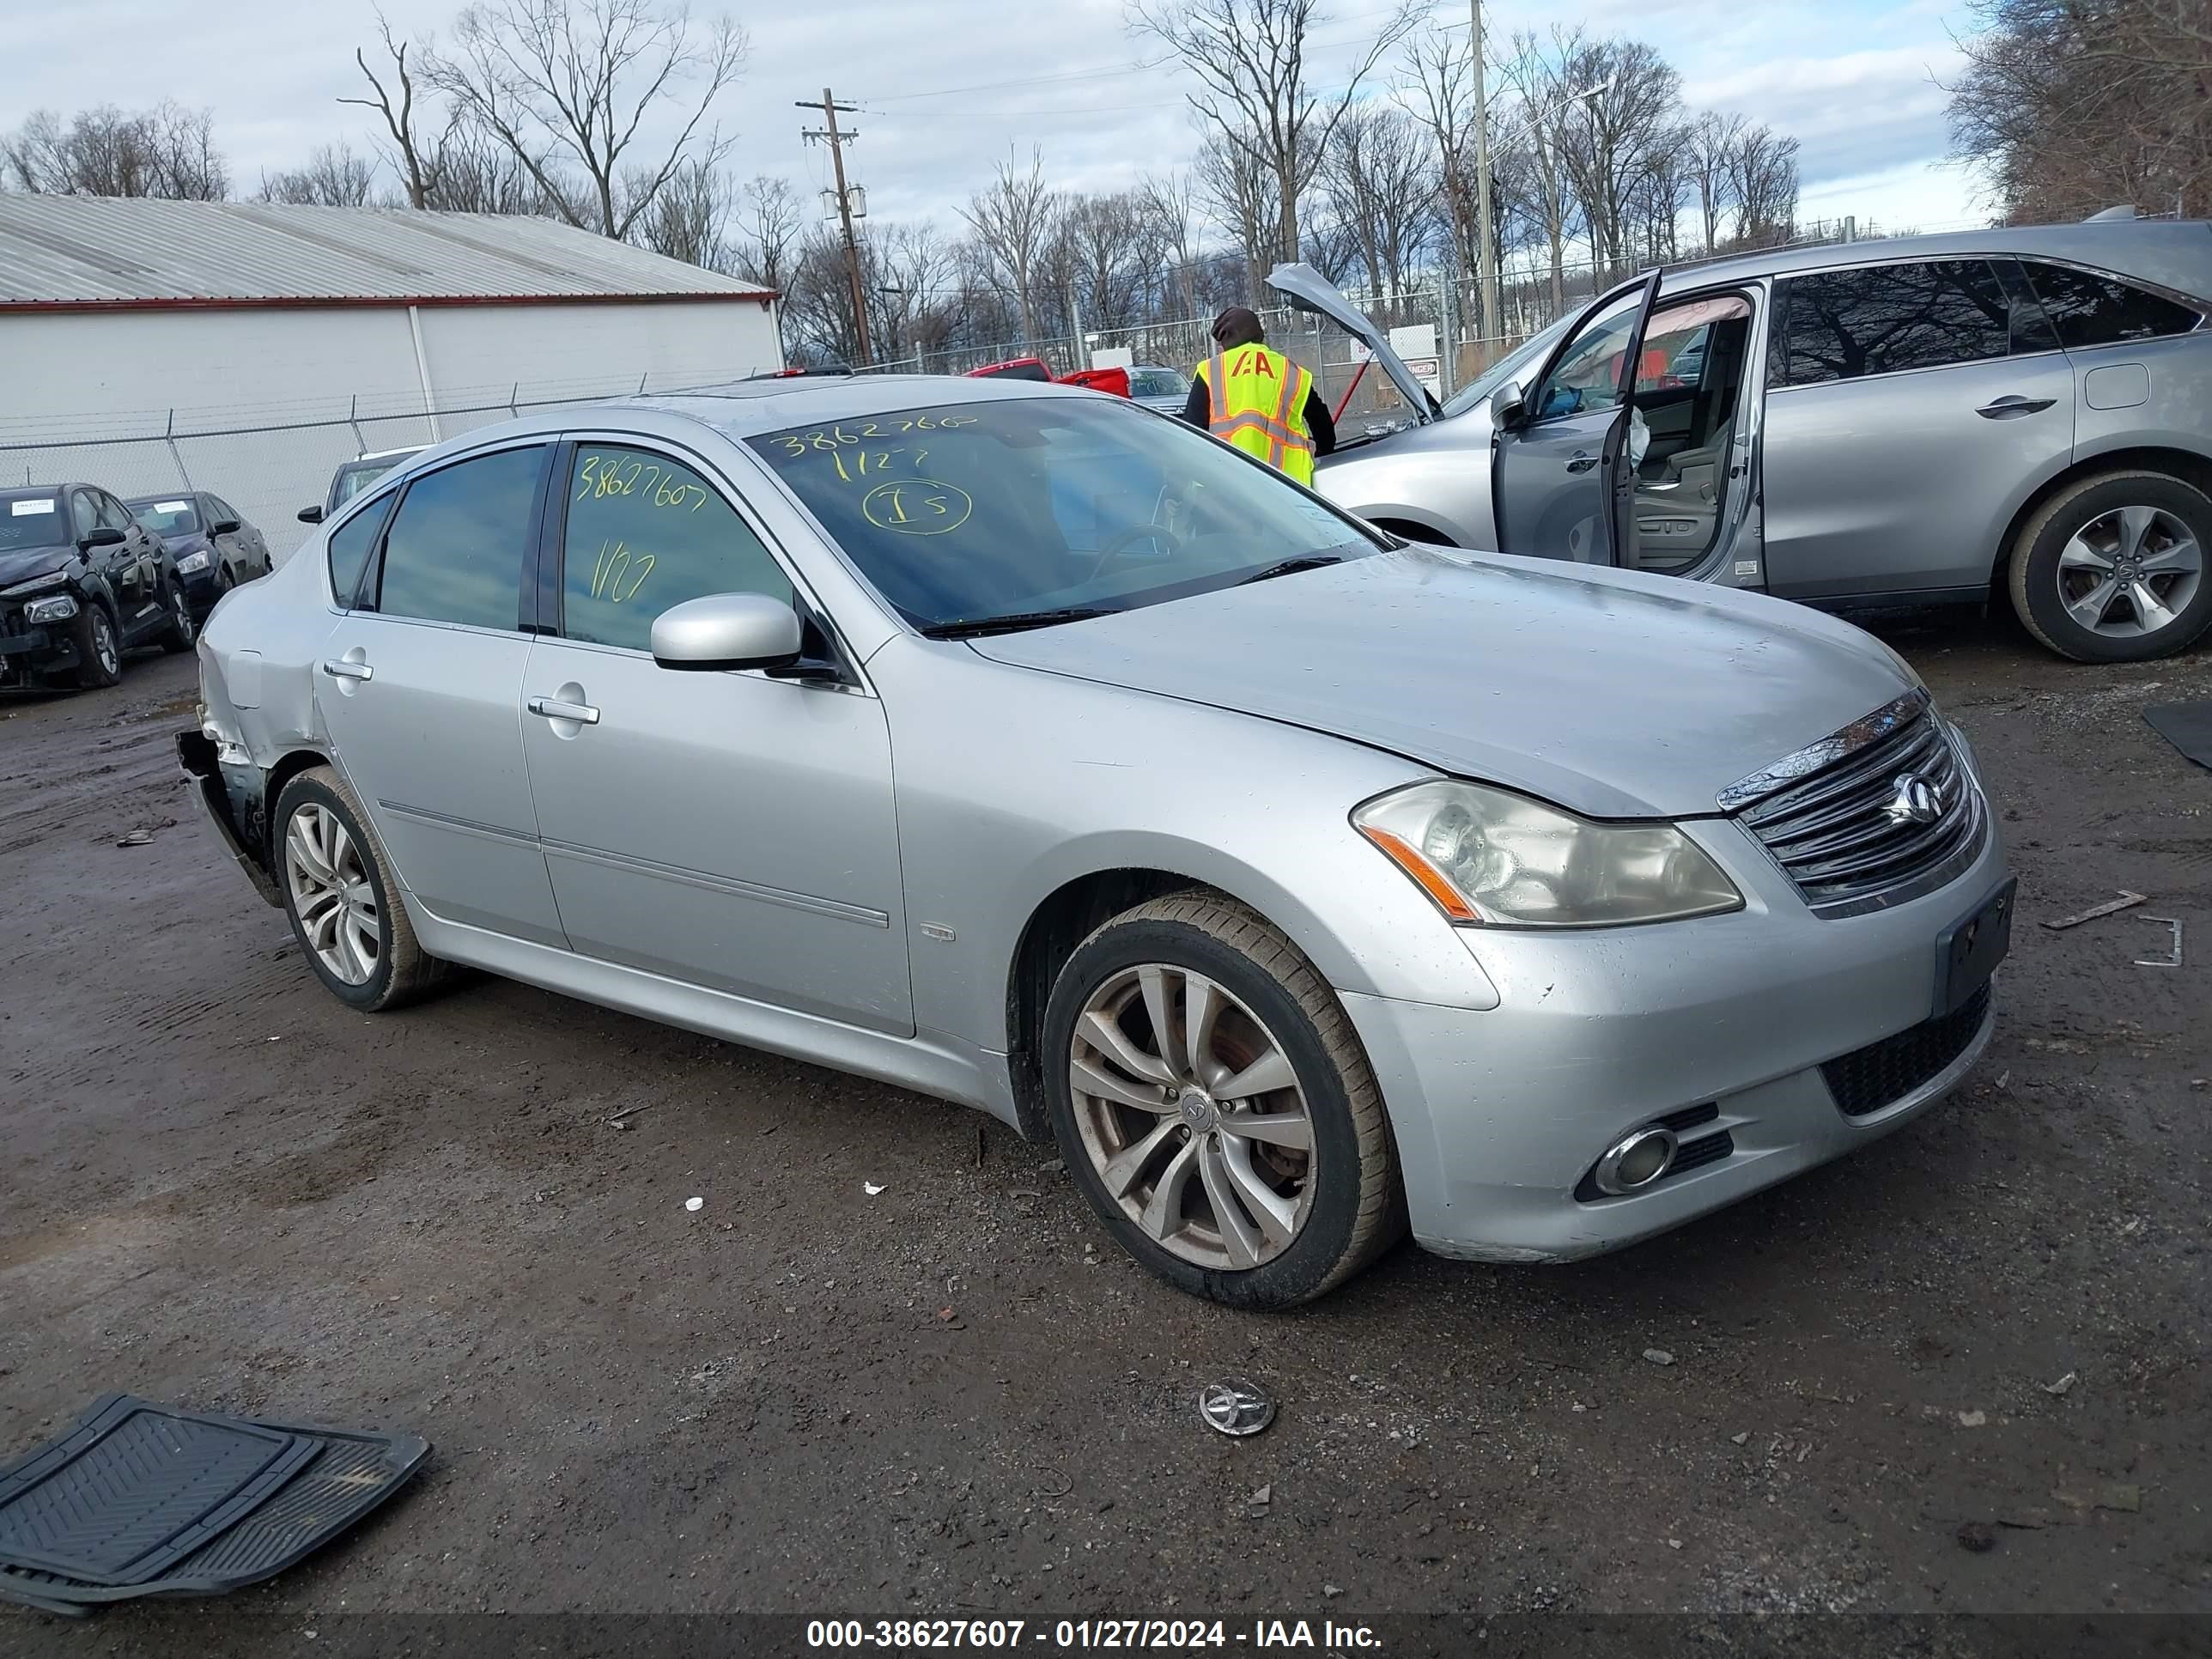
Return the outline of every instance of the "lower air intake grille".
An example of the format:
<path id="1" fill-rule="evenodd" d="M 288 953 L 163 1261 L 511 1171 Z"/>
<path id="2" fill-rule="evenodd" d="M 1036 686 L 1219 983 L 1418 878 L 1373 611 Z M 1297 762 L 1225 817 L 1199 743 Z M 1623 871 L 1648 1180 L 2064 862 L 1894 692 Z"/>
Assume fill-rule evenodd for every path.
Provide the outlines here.
<path id="1" fill-rule="evenodd" d="M 1839 1109 L 1848 1117 L 1863 1117 L 1886 1108 L 1926 1085 L 1956 1061 L 1972 1042 L 1989 1011 L 1991 991 L 1986 984 L 1960 1008 L 1822 1065 L 1822 1073 Z"/>

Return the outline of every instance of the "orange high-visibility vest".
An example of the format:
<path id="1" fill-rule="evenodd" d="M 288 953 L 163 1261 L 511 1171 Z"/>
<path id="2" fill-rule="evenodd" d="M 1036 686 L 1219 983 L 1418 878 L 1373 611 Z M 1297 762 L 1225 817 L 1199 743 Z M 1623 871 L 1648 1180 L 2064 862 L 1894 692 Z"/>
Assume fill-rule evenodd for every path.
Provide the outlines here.
<path id="1" fill-rule="evenodd" d="M 1209 391 L 1209 431 L 1279 469 L 1299 483 L 1311 485 L 1315 473 L 1314 443 L 1303 412 L 1312 385 L 1311 373 L 1281 353 L 1257 343 L 1219 352 L 1197 366 L 1196 374 Z"/>

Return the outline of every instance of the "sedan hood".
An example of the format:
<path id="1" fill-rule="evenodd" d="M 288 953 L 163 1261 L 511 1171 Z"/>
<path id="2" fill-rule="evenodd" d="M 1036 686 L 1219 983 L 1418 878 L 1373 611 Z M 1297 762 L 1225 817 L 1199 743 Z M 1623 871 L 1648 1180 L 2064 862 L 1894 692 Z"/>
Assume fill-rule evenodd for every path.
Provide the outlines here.
<path id="1" fill-rule="evenodd" d="M 1721 790 L 1899 696 L 1914 684 L 1894 654 L 1850 624 L 1777 600 L 1668 578 L 1603 571 L 1581 573 L 1498 556 L 1454 556 L 1409 548 L 1095 620 L 972 641 L 973 649 L 997 661 L 1164 695 L 1304 726 L 1401 755 L 1451 775 L 1516 788 L 1595 818 L 1712 815 Z"/>
<path id="2" fill-rule="evenodd" d="M 74 556 L 72 550 L 63 546 L 11 550 L 0 553 L 0 590 L 70 566 Z"/>

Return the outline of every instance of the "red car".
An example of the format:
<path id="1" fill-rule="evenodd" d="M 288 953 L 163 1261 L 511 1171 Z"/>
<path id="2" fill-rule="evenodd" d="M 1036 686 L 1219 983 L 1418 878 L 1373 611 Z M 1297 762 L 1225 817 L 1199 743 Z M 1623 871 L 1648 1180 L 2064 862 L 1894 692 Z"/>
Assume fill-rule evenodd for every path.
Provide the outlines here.
<path id="1" fill-rule="evenodd" d="M 1004 361 L 967 372 L 969 378 L 1014 379 L 1079 386 L 1126 398 L 1132 394 L 1128 371 L 1117 368 L 1074 371 L 1065 376 L 1054 376 L 1043 359 L 1032 356 Z"/>

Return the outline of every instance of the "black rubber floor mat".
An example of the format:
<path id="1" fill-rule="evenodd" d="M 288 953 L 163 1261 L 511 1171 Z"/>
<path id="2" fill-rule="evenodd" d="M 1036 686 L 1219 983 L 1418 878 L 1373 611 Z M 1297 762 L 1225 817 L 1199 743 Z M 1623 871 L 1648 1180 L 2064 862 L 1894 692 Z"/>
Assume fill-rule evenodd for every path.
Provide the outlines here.
<path id="1" fill-rule="evenodd" d="M 63 1437 L 0 1472 L 0 1565 L 42 1571 L 86 1584 L 126 1587 L 156 1579 L 270 1497 L 316 1454 L 314 1443 L 290 1432 L 194 1413 L 174 1411 L 125 1396 L 100 1399 Z"/>
<path id="2" fill-rule="evenodd" d="M 324 1546 L 383 1503 L 422 1466 L 431 1448 L 421 1437 L 367 1433 L 316 1425 L 216 1419 L 220 1422 L 295 1437 L 307 1443 L 310 1461 L 264 1501 L 179 1561 L 162 1577 L 126 1586 L 99 1585 L 52 1573 L 0 1566 L 0 1599 L 76 1617 L 103 1603 L 145 1596 L 207 1595 L 223 1593 L 276 1575 Z M 86 1421 L 120 1403 L 143 1407 L 145 1401 L 110 1400 L 95 1402 Z"/>
<path id="3" fill-rule="evenodd" d="M 2198 764 L 2212 769 L 2212 700 L 2154 706 L 2144 710 L 2146 721 L 2185 757 Z"/>

